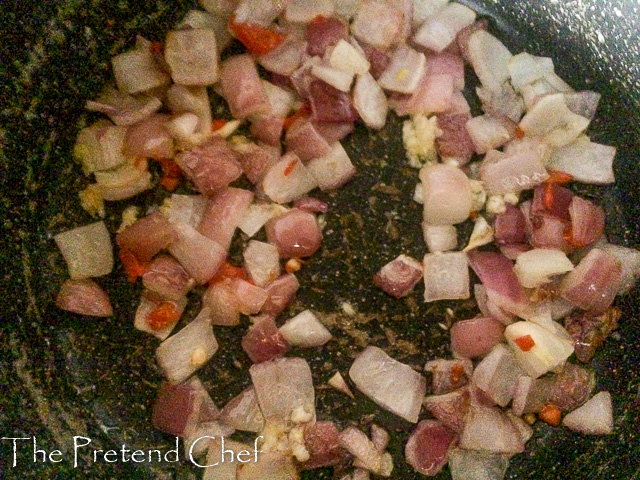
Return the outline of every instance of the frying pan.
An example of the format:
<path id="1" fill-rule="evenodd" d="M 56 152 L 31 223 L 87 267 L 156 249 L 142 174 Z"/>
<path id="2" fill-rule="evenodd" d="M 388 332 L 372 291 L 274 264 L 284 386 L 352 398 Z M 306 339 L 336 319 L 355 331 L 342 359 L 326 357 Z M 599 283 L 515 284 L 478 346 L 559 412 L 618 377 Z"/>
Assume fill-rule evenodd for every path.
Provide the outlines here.
<path id="1" fill-rule="evenodd" d="M 83 125 L 96 119 L 82 110 L 85 100 L 94 97 L 110 78 L 109 58 L 133 45 L 136 33 L 157 41 L 193 4 L 187 0 L 30 2 L 3 0 L 0 4 L 0 115 L 2 247 L 0 362 L 0 436 L 31 438 L 18 444 L 16 467 L 12 467 L 11 441 L 0 442 L 0 478 L 126 478 L 195 479 L 202 474 L 190 463 L 96 463 L 84 454 L 73 467 L 73 435 L 92 439 L 92 449 L 172 449 L 174 440 L 150 427 L 150 407 L 161 378 L 153 356 L 157 340 L 131 327 L 140 286 L 127 284 L 119 266 L 110 278 L 98 279 L 111 295 L 116 314 L 107 320 L 75 316 L 58 310 L 52 302 L 67 270 L 51 239 L 53 234 L 92 221 L 78 206 L 77 193 L 85 183 L 70 155 L 76 133 Z M 410 200 L 417 175 L 406 165 L 399 134 L 401 122 L 394 118 L 383 134 L 372 134 L 360 126 L 345 145 L 360 173 L 348 187 L 321 197 L 330 203 L 323 251 L 310 260 L 300 272 L 302 287 L 290 312 L 313 308 L 330 324 L 335 338 L 324 350 L 301 352 L 314 372 L 319 416 L 366 427 L 373 420 L 393 432 L 394 480 L 419 478 L 401 461 L 402 441 L 409 426 L 386 414 L 361 395 L 354 401 L 321 385 L 337 370 L 345 373 L 357 353 L 368 343 L 382 346 L 394 357 L 419 369 L 427 359 L 447 355 L 447 334 L 437 324 L 446 321 L 445 309 L 454 303 L 423 304 L 418 289 L 404 301 L 393 301 L 371 285 L 371 277 L 379 267 L 402 252 L 419 258 L 424 253 L 419 229 L 420 207 Z M 638 1 L 589 0 L 495 1 L 465 2 L 492 19 L 492 28 L 514 52 L 526 51 L 554 58 L 557 73 L 577 89 L 591 89 L 604 94 L 596 119 L 590 129 L 594 141 L 618 146 L 615 186 L 602 189 L 577 186 L 579 193 L 598 200 L 606 208 L 610 241 L 638 248 L 640 244 L 640 195 L 638 165 L 640 154 L 640 17 Z M 617 302 L 624 312 L 618 332 L 608 340 L 591 365 L 597 371 L 598 389 L 612 392 L 615 412 L 615 434 L 593 438 L 538 424 L 525 453 L 512 459 L 508 479 L 640 479 L 640 327 L 640 291 L 637 287 Z M 222 349 L 199 375 L 219 406 L 247 386 L 249 361 L 237 347 L 243 327 L 215 330 Z M 33 459 L 33 436 L 39 449 L 60 450 L 63 461 L 56 463 Z M 110 228 L 117 226 L 122 205 L 110 205 L 106 222 Z M 143 207 L 159 201 L 161 193 L 150 193 L 132 202 Z M 458 318 L 473 314 L 473 302 L 455 308 Z M 304 478 L 332 478 L 332 472 L 319 470 Z M 341 308 L 347 301 L 357 313 L 348 317 Z M 184 316 L 191 319 L 198 307 L 193 304 Z M 449 478 L 446 468 L 437 478 Z"/>

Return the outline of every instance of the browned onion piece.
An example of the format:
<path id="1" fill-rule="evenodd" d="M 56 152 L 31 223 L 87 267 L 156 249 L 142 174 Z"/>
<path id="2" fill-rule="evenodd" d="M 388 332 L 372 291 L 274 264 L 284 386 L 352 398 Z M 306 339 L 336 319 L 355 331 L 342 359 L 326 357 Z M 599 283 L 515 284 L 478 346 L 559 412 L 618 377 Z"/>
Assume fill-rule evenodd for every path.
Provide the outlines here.
<path id="1" fill-rule="evenodd" d="M 444 466 L 447 462 L 447 453 L 452 445 L 457 441 L 457 434 L 438 420 L 422 420 L 413 431 L 405 447 L 405 459 L 416 471 L 424 475 L 433 476 L 437 474 Z"/>
<path id="2" fill-rule="evenodd" d="M 139 261 L 145 262 L 151 260 L 157 253 L 173 244 L 179 237 L 177 232 L 173 225 L 159 212 L 155 212 L 138 220 L 121 232 L 116 235 L 116 242 L 121 249 L 131 252 Z"/>
<path id="3" fill-rule="evenodd" d="M 297 258 L 310 256 L 318 250 L 322 241 L 322 234 L 320 228 L 314 215 L 308 212 L 297 209 L 291 209 L 291 210 L 279 216 L 268 221 L 265 227 L 268 240 L 276 246 L 281 257 L 286 258 Z"/>
<path id="4" fill-rule="evenodd" d="M 60 308 L 77 314 L 101 317 L 107 317 L 113 315 L 113 309 L 106 293 L 97 283 L 90 279 L 77 280 L 69 279 L 63 283 L 56 298 L 56 305 Z"/>

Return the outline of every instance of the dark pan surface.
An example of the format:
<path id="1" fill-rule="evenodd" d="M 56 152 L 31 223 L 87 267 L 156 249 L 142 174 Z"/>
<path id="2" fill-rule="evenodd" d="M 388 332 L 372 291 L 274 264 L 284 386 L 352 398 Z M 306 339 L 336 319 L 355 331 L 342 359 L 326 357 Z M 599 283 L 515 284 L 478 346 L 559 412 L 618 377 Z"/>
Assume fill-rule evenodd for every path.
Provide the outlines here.
<path id="1" fill-rule="evenodd" d="M 0 170 L 3 241 L 0 257 L 3 265 L 0 318 L 0 433 L 2 437 L 37 437 L 38 448 L 62 450 L 63 461 L 57 464 L 33 462 L 33 444 L 26 441 L 18 451 L 16 468 L 11 467 L 11 441 L 0 442 L 0 479 L 132 478 L 195 479 L 202 474 L 188 462 L 163 464 L 97 463 L 83 455 L 73 467 L 73 436 L 89 437 L 95 449 L 173 448 L 173 439 L 152 430 L 149 409 L 161 377 L 152 357 L 157 341 L 133 329 L 131 321 L 139 289 L 126 283 L 120 271 L 100 281 L 111 294 L 117 316 L 107 320 L 84 318 L 59 312 L 51 302 L 65 276 L 65 266 L 52 241 L 51 235 L 90 221 L 75 199 L 85 180 L 69 154 L 79 127 L 96 119 L 83 111 L 84 100 L 94 97 L 110 77 L 109 57 L 131 46 L 137 33 L 157 41 L 192 4 L 187 1 L 96 1 L 26 2 L 0 1 Z M 401 252 L 419 257 L 424 253 L 419 229 L 420 207 L 411 200 L 416 174 L 406 164 L 400 138 L 400 122 L 395 118 L 383 135 L 372 135 L 361 127 L 345 145 L 360 173 L 347 188 L 322 197 L 330 203 L 323 251 L 301 270 L 302 289 L 290 313 L 312 307 L 330 323 L 336 339 L 321 351 L 300 352 L 311 364 L 318 387 L 338 369 L 344 374 L 357 353 L 369 342 L 384 347 L 393 357 L 420 368 L 426 359 L 447 355 L 447 335 L 437 324 L 447 320 L 444 310 L 449 304 L 430 306 L 422 303 L 420 289 L 401 302 L 391 300 L 371 285 L 372 274 Z M 639 5 L 633 1 L 470 2 L 494 20 L 492 26 L 512 50 L 552 56 L 559 74 L 577 89 L 588 88 L 603 93 L 603 101 L 591 130 L 593 140 L 619 146 L 616 187 L 600 190 L 578 187 L 582 193 L 597 199 L 608 211 L 610 240 L 630 246 L 640 247 L 640 196 L 638 166 L 640 155 Z M 610 390 L 614 396 L 615 435 L 594 439 L 539 425 L 526 453 L 512 460 L 508 479 L 640 479 L 640 364 L 639 291 L 637 287 L 618 303 L 624 311 L 622 326 L 594 360 L 600 388 Z M 249 361 L 235 346 L 243 327 L 215 330 L 222 348 L 200 375 L 219 406 L 247 385 Z M 319 418 L 332 418 L 336 411 L 342 426 L 352 420 L 364 427 L 374 421 L 395 432 L 409 427 L 372 406 L 361 394 L 354 402 L 328 388 L 317 388 Z M 395 434 L 392 448 L 397 465 L 392 478 L 399 480 L 417 478 L 400 459 L 404 434 Z M 106 221 L 112 227 L 119 223 L 121 206 L 111 206 Z M 161 198 L 156 194 L 134 200 L 140 206 L 150 205 Z M 358 313 L 353 318 L 342 313 L 342 302 L 349 302 Z M 472 303 L 455 310 L 461 318 L 475 307 Z M 304 478 L 332 478 L 330 472 L 317 472 Z M 198 310 L 195 301 L 186 317 Z M 436 478 L 449 478 L 447 469 Z"/>

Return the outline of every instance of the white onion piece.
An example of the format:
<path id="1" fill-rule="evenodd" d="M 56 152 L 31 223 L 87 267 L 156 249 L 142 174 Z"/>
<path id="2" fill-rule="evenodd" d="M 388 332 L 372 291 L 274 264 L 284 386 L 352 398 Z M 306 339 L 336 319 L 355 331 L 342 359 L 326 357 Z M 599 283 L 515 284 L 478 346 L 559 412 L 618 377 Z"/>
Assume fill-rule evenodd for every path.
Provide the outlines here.
<path id="1" fill-rule="evenodd" d="M 173 224 L 183 223 L 195 228 L 200 224 L 208 199 L 205 195 L 194 195 L 172 194 L 170 198 L 166 200 L 160 208 L 160 212 Z"/>
<path id="2" fill-rule="evenodd" d="M 239 465 L 237 454 L 245 451 L 251 454 L 254 447 L 251 445 L 238 442 L 222 437 L 218 437 L 209 441 L 207 456 L 205 465 L 207 465 L 202 476 L 202 480 L 237 480 L 236 472 Z M 233 454 L 233 461 L 229 454 Z M 223 451 L 227 452 L 223 457 Z"/>
<path id="3" fill-rule="evenodd" d="M 570 174 L 573 180 L 581 182 L 601 185 L 612 183 L 615 181 L 612 165 L 616 152 L 616 148 L 609 146 L 591 142 L 587 136 L 581 135 L 573 142 L 554 150 L 551 155 L 550 161 L 547 165 L 549 169 L 561 171 Z"/>
<path id="4" fill-rule="evenodd" d="M 208 451 L 210 444 L 215 438 L 228 437 L 235 433 L 235 428 L 218 421 L 215 420 L 211 421 L 196 422 L 192 425 L 188 424 L 185 430 L 183 442 L 185 458 L 197 458 L 202 456 Z"/>
<path id="5" fill-rule="evenodd" d="M 536 378 L 561 365 L 574 352 L 574 340 L 563 335 L 559 335 L 531 321 L 518 321 L 508 326 L 505 330 L 505 337 L 513 352 L 523 368 L 531 377 Z M 515 340 L 526 336 L 530 336 L 534 345 L 525 352 Z"/>
<path id="6" fill-rule="evenodd" d="M 295 95 L 290 91 L 273 84 L 263 79 L 262 82 L 263 87 L 271 108 L 270 114 L 277 117 L 286 117 L 294 106 L 296 99 Z"/>
<path id="7" fill-rule="evenodd" d="M 559 250 L 545 249 L 532 249 L 517 256 L 514 269 L 521 285 L 526 288 L 535 288 L 551 281 L 550 277 L 564 273 L 573 270 L 573 265 L 564 252 Z"/>
<path id="8" fill-rule="evenodd" d="M 345 449 L 355 457 L 361 467 L 371 472 L 378 473 L 381 468 L 382 454 L 376 448 L 373 442 L 359 429 L 350 426 L 340 433 L 340 443 Z"/>
<path id="9" fill-rule="evenodd" d="M 254 432 L 261 432 L 266 424 L 258 403 L 255 390 L 252 386 L 244 390 L 239 394 L 228 402 L 223 408 L 220 415 L 220 420 L 238 430 Z"/>
<path id="10" fill-rule="evenodd" d="M 309 161 L 306 166 L 307 169 L 321 190 L 325 191 L 338 188 L 350 180 L 356 172 L 356 169 L 340 142 L 336 142 L 331 146 L 331 150 L 327 154 Z"/>
<path id="11" fill-rule="evenodd" d="M 276 217 L 288 211 L 287 208 L 277 203 L 254 203 L 248 207 L 239 225 L 240 230 L 248 236 L 253 237 L 271 218 Z"/>
<path id="12" fill-rule="evenodd" d="M 170 128 L 173 134 L 179 134 L 186 137 L 196 132 L 200 134 L 203 139 L 210 134 L 212 127 L 212 117 L 211 108 L 207 91 L 205 87 L 191 87 L 179 85 L 172 85 L 167 94 L 167 104 L 172 113 L 177 114 L 192 113 L 196 115 L 198 120 L 196 128 L 193 130 L 193 118 L 189 116 L 184 116 L 174 117 L 173 124 Z M 179 139 L 183 137 L 178 136 Z"/>
<path id="13" fill-rule="evenodd" d="M 156 359 L 166 378 L 172 383 L 179 383 L 185 380 L 210 360 L 218 349 L 218 345 L 208 318 L 199 316 L 193 321 L 177 333 L 164 341 L 156 350 Z"/>
<path id="14" fill-rule="evenodd" d="M 203 308 L 203 313 L 205 310 L 213 325 L 226 326 L 234 326 L 238 325 L 240 321 L 238 300 L 231 286 L 229 278 L 214 283 L 208 287 L 202 298 Z"/>
<path id="15" fill-rule="evenodd" d="M 536 150 L 531 149 L 515 153 L 505 153 L 495 150 L 491 150 L 485 155 L 480 168 L 480 178 L 484 185 L 486 192 L 491 195 L 502 195 L 530 189 L 542 183 L 548 179 L 549 175 Z"/>
<path id="16" fill-rule="evenodd" d="M 243 255 L 244 263 L 244 267 L 249 277 L 254 284 L 263 287 L 275 280 L 280 274 L 279 254 L 277 248 L 271 244 L 254 240 L 250 240 L 245 248 Z"/>
<path id="17" fill-rule="evenodd" d="M 97 111 L 108 115 L 115 124 L 121 126 L 127 126 L 132 125 L 146 118 L 159 110 L 162 106 L 162 102 L 157 98 L 152 96 L 142 95 L 135 97 L 119 91 L 113 88 L 108 88 L 94 101 L 87 101 L 85 107 L 88 111 Z"/>
<path id="18" fill-rule="evenodd" d="M 447 252 L 445 253 L 434 253 L 426 254 L 423 261 L 425 289 L 424 298 L 425 302 L 429 302 L 446 299 L 453 300 L 458 300 L 470 298 L 469 283 L 469 271 L 466 254 L 462 252 Z"/>
<path id="19" fill-rule="evenodd" d="M 138 306 L 135 314 L 134 325 L 136 329 L 153 335 L 160 340 L 165 340 L 173 330 L 175 326 L 179 321 L 182 314 L 187 303 L 186 297 L 182 297 L 174 300 L 168 300 L 151 291 L 146 290 L 142 292 Z M 169 303 L 178 313 L 177 317 L 174 321 L 159 329 L 152 328 L 148 321 L 149 314 L 163 303 Z"/>
<path id="20" fill-rule="evenodd" d="M 413 49 L 405 45 L 401 45 L 393 54 L 389 65 L 384 71 L 378 79 L 379 85 L 385 89 L 404 94 L 411 94 L 416 91 L 426 70 L 426 58 L 424 54 Z"/>
<path id="21" fill-rule="evenodd" d="M 563 419 L 562 424 L 570 429 L 584 434 L 593 435 L 604 435 L 613 433 L 614 427 L 612 401 L 610 393 L 606 391 L 601 391 L 595 395 L 583 405 L 575 410 L 566 415 Z"/>
<path id="22" fill-rule="evenodd" d="M 164 55 L 166 61 L 170 68 L 173 81 L 177 84 L 200 86 L 215 84 L 219 77 L 219 62 L 215 31 L 211 29 L 190 29 L 188 30 L 178 30 L 170 31 L 166 37 Z"/>
<path id="23" fill-rule="evenodd" d="M 430 252 L 434 253 L 439 252 L 443 252 L 456 249 L 458 241 L 457 236 L 457 228 L 453 225 L 431 225 L 426 222 L 422 222 L 423 238 Z"/>
<path id="24" fill-rule="evenodd" d="M 279 329 L 286 341 L 293 346 L 297 346 L 305 348 L 310 348 L 323 345 L 331 340 L 332 336 L 328 329 L 321 323 L 314 313 L 309 310 L 304 310 L 297 315 L 289 319 Z"/>
<path id="25" fill-rule="evenodd" d="M 336 373 L 326 382 L 335 389 L 344 393 L 351 398 L 355 398 L 351 390 L 344 379 L 340 372 L 336 370 Z"/>
<path id="26" fill-rule="evenodd" d="M 284 18 L 289 22 L 309 23 L 318 16 L 329 17 L 333 15 L 335 9 L 334 0 L 314 0 L 312 3 L 307 0 L 290 0 L 286 6 L 284 14 Z"/>
<path id="27" fill-rule="evenodd" d="M 512 57 L 511 52 L 495 37 L 485 30 L 481 29 L 472 33 L 469 39 L 468 52 L 470 60 L 475 72 L 483 86 L 492 91 L 497 91 L 502 88 L 502 84 L 510 78 L 510 73 L 508 67 L 508 63 Z"/>
<path id="28" fill-rule="evenodd" d="M 124 164 L 128 160 L 123 151 L 127 128 L 123 126 L 115 126 L 106 120 L 101 120 L 88 127 L 81 130 L 76 139 L 73 152 L 75 158 L 81 162 L 84 173 L 88 174 L 94 172 L 112 169 Z"/>
<path id="29" fill-rule="evenodd" d="M 403 17 L 402 12 L 393 5 L 383 0 L 374 0 L 367 2 L 363 2 L 359 8 L 351 25 L 351 31 L 354 37 L 378 48 L 385 50 L 393 44 L 398 41 L 398 37 L 402 27 Z"/>
<path id="30" fill-rule="evenodd" d="M 295 154 L 289 152 L 283 156 L 280 160 L 269 169 L 262 180 L 262 188 L 267 196 L 276 203 L 286 203 L 294 200 L 307 193 L 317 186 L 317 182 L 300 160 Z"/>
<path id="31" fill-rule="evenodd" d="M 374 284 L 390 295 L 396 298 L 402 298 L 410 293 L 423 276 L 423 268 L 422 263 L 406 255 L 402 254 L 393 260 L 385 265 L 373 277 Z"/>
<path id="32" fill-rule="evenodd" d="M 475 117 L 466 122 L 466 128 L 475 147 L 476 153 L 481 154 L 485 153 L 490 150 L 502 146 L 512 138 L 512 132 L 505 125 L 503 120 L 485 114 L 485 115 Z"/>
<path id="33" fill-rule="evenodd" d="M 449 467 L 451 474 L 453 480 L 503 480 L 507 470 L 509 463 L 508 459 L 503 455 L 484 451 L 466 450 L 458 448 L 454 448 L 449 453 Z"/>
<path id="34" fill-rule="evenodd" d="M 171 80 L 170 76 L 162 70 L 156 62 L 150 49 L 134 49 L 115 56 L 111 60 L 114 76 L 119 90 L 125 93 L 132 94 L 143 92 L 157 87 L 161 87 L 169 84 Z"/>
<path id="35" fill-rule="evenodd" d="M 83 315 L 102 317 L 107 317 L 113 315 L 113 309 L 106 293 L 97 283 L 90 279 L 76 280 L 68 279 L 62 285 L 56 297 L 55 305 L 64 310 Z"/>
<path id="36" fill-rule="evenodd" d="M 177 224 L 175 227 L 178 233 L 178 240 L 173 243 L 169 247 L 169 251 L 181 264 L 185 269 L 199 284 L 203 284 L 213 277 L 226 257 L 226 251 L 216 242 L 206 237 L 193 228 L 185 224 Z"/>
<path id="37" fill-rule="evenodd" d="M 514 122 L 519 122 L 524 110 L 524 103 L 522 99 L 514 90 L 509 82 L 505 82 L 497 89 L 492 89 L 485 87 L 476 87 L 476 93 L 482 102 L 483 111 L 492 115 L 502 115 Z"/>
<path id="38" fill-rule="evenodd" d="M 452 43 L 459 31 L 473 23 L 476 17 L 476 13 L 468 7 L 455 2 L 451 2 L 432 16 L 426 19 L 414 36 L 413 41 L 418 44 L 431 50 L 437 52 L 443 51 L 448 45 Z"/>
<path id="39" fill-rule="evenodd" d="M 286 424 L 290 424 L 294 420 L 296 415 L 302 414 L 308 417 L 310 422 L 315 419 L 315 395 L 311 371 L 307 362 L 302 358 L 280 358 L 252 365 L 249 370 L 261 410 L 266 419 L 275 418 Z"/>
<path id="40" fill-rule="evenodd" d="M 466 424 L 460 438 L 459 446 L 464 449 L 487 451 L 496 453 L 509 454 L 521 453 L 524 449 L 524 443 L 517 429 L 509 419 L 499 408 L 472 404 L 468 413 Z"/>
<path id="41" fill-rule="evenodd" d="M 103 221 L 93 223 L 54 235 L 54 241 L 61 252 L 67 265 L 70 277 L 75 280 L 106 275 L 112 272 L 114 262 L 111 239 L 108 231 Z"/>
<path id="42" fill-rule="evenodd" d="M 388 102 L 386 96 L 380 86 L 372 76 L 368 72 L 357 76 L 353 92 L 353 101 L 354 107 L 367 126 L 374 129 L 381 129 L 385 126 L 388 110 Z"/>
<path id="43" fill-rule="evenodd" d="M 345 40 L 341 39 L 326 54 L 327 61 L 331 67 L 356 75 L 362 75 L 368 72 L 370 67 L 370 63 L 366 58 L 361 49 L 358 49 Z"/>
<path id="44" fill-rule="evenodd" d="M 206 12 L 199 10 L 189 10 L 180 24 L 178 24 L 177 29 L 182 29 L 186 27 L 194 29 L 210 29 L 215 32 L 216 46 L 219 54 L 229 46 L 233 38 L 229 32 L 228 27 L 230 16 L 230 12 L 223 12 L 221 8 L 218 12 Z"/>
<path id="45" fill-rule="evenodd" d="M 452 225 L 466 221 L 472 209 L 472 194 L 469 180 L 462 170 L 452 166 L 440 164 L 423 167 L 419 174 L 423 187 L 423 199 L 424 203 L 423 220 L 431 225 Z"/>
<path id="46" fill-rule="evenodd" d="M 534 82 L 544 77 L 548 74 L 554 72 L 554 67 L 553 60 L 548 57 L 542 57 L 534 56 L 525 52 L 523 52 L 512 57 L 508 63 L 508 68 L 510 73 L 512 86 L 519 90 L 523 86 Z"/>
<path id="47" fill-rule="evenodd" d="M 421 403 L 426 391 L 426 381 L 424 377 L 409 366 L 395 360 L 389 356 L 381 349 L 373 346 L 369 346 L 359 354 L 349 370 L 349 375 L 359 390 L 383 408 L 413 423 L 417 422 L 421 407 Z"/>
<path id="48" fill-rule="evenodd" d="M 569 144 L 574 140 L 586 129 L 590 122 L 590 120 L 575 114 L 567 107 L 564 95 L 560 94 L 552 94 L 541 98 L 525 115 L 520 122 L 519 127 L 526 135 L 543 137 L 546 142 L 555 147 L 559 147 Z"/>
<path id="49" fill-rule="evenodd" d="M 623 294 L 632 289 L 640 275 L 640 253 L 637 249 L 605 243 L 605 244 L 599 246 L 598 248 L 616 258 L 619 262 L 622 268 L 621 273 L 620 287 L 617 294 Z"/>
<path id="50" fill-rule="evenodd" d="M 293 75 L 294 73 L 302 63 L 307 49 L 307 42 L 303 40 L 292 40 L 284 42 L 273 50 L 265 55 L 259 57 L 257 61 L 263 67 L 269 71 L 280 75 L 289 76 Z"/>
<path id="51" fill-rule="evenodd" d="M 321 64 L 314 64 L 311 69 L 311 73 L 312 75 L 339 90 L 345 92 L 349 92 L 352 84 L 354 75 L 351 73 Z"/>
<path id="52" fill-rule="evenodd" d="M 567 106 L 572 112 L 589 119 L 593 120 L 599 103 L 601 98 L 601 94 L 591 91 L 582 91 L 578 92 L 564 93 Z"/>
<path id="53" fill-rule="evenodd" d="M 504 407 L 510 402 L 514 395 L 517 379 L 525 373 L 520 367 L 514 355 L 507 346 L 499 342 L 482 360 L 476 367 L 473 373 L 472 382 L 497 404 Z"/>
<path id="54" fill-rule="evenodd" d="M 412 23 L 414 28 L 419 27 L 427 18 L 432 16 L 439 12 L 448 2 L 448 0 L 412 0 L 413 8 Z"/>

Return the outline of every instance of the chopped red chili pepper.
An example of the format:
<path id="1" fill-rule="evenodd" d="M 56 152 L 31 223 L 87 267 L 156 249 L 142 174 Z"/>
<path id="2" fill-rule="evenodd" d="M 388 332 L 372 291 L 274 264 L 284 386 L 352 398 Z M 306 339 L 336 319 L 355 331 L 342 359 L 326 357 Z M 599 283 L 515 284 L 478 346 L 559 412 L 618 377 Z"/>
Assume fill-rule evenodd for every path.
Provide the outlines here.
<path id="1" fill-rule="evenodd" d="M 451 372 L 451 382 L 455 385 L 459 383 L 464 373 L 464 368 L 461 364 L 457 363 L 452 367 Z"/>
<path id="2" fill-rule="evenodd" d="M 133 253 L 126 249 L 120 249 L 119 253 L 119 257 L 123 265 L 124 270 L 129 282 L 133 283 L 147 271 L 148 267 L 148 263 L 141 262 L 137 259 Z"/>
<path id="3" fill-rule="evenodd" d="M 235 22 L 235 16 L 232 15 L 229 21 L 229 29 L 238 40 L 245 46 L 250 53 L 260 56 L 269 53 L 284 41 L 286 35 L 256 24 L 248 23 Z"/>
<path id="4" fill-rule="evenodd" d="M 147 322 L 151 329 L 156 331 L 160 330 L 177 321 L 180 317 L 180 313 L 172 303 L 168 302 L 162 302 L 147 315 Z"/>
<path id="5" fill-rule="evenodd" d="M 228 122 L 228 120 L 222 119 L 213 119 L 212 122 L 212 131 L 216 131 L 220 129 L 225 126 Z"/>
<path id="6" fill-rule="evenodd" d="M 286 166 L 283 172 L 284 175 L 287 176 L 291 174 L 294 170 L 298 162 L 298 160 L 296 159 L 294 159 Z"/>
<path id="7" fill-rule="evenodd" d="M 304 118 L 310 115 L 311 111 L 310 107 L 305 103 L 304 105 L 291 115 L 284 120 L 283 127 L 286 131 L 296 120 L 300 118 Z"/>
<path id="8" fill-rule="evenodd" d="M 217 283 L 227 278 L 238 278 L 249 281 L 245 270 L 241 267 L 236 266 L 229 263 L 225 261 L 218 270 L 214 277 L 209 280 L 209 285 Z"/>
<path id="9" fill-rule="evenodd" d="M 548 404 L 543 407 L 538 414 L 538 417 L 543 421 L 552 426 L 559 426 L 561 419 L 561 412 L 559 408 L 552 404 Z"/>
<path id="10" fill-rule="evenodd" d="M 522 351 L 526 352 L 530 350 L 535 346 L 535 343 L 531 335 L 526 334 L 528 335 L 521 336 L 514 339 L 514 341 Z"/>

